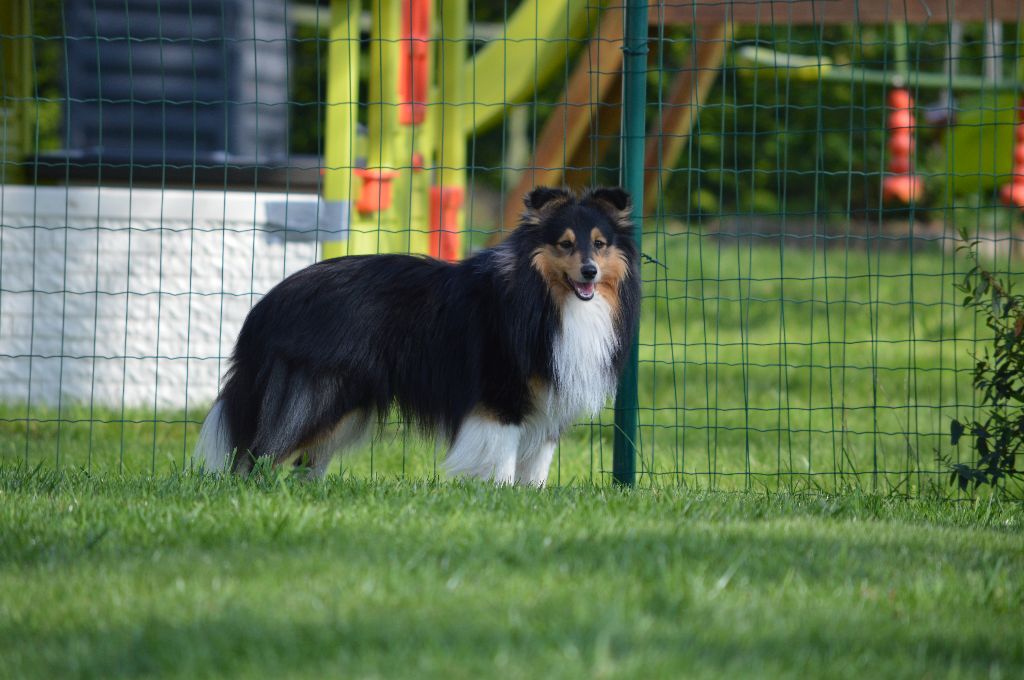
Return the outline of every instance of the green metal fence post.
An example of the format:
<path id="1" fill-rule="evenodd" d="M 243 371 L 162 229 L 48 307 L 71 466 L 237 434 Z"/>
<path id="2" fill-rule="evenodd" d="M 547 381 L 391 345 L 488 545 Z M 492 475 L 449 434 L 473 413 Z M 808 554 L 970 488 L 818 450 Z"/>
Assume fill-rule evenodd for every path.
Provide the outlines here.
<path id="1" fill-rule="evenodd" d="M 622 115 L 622 129 L 620 153 L 620 183 L 632 195 L 633 205 L 634 234 L 638 247 L 642 244 L 642 234 L 646 90 L 646 75 L 648 31 L 647 24 L 648 0 L 626 0 L 625 11 Z M 638 333 L 633 338 L 629 357 L 616 394 L 613 466 L 613 479 L 618 484 L 631 486 L 635 483 L 638 424 Z"/>

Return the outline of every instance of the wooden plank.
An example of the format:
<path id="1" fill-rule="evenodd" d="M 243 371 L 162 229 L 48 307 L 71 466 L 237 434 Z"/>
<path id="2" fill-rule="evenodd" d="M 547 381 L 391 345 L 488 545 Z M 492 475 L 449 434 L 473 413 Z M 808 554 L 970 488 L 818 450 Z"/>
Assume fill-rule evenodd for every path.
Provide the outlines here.
<path id="1" fill-rule="evenodd" d="M 648 137 L 645 152 L 645 205 L 652 209 L 656 203 L 656 194 L 667 180 L 669 171 L 675 167 L 689 140 L 694 122 L 713 84 L 718 78 L 730 32 L 724 24 L 697 26 L 694 33 L 696 44 L 690 51 L 693 61 L 688 68 L 681 69 L 672 83 L 667 100 L 663 102 L 660 115 Z"/>
<path id="2" fill-rule="evenodd" d="M 522 210 L 522 197 L 537 185 L 561 185 L 564 167 L 575 154 L 578 147 L 585 140 L 593 110 L 592 102 L 606 100 L 610 90 L 619 80 L 623 56 L 621 48 L 623 35 L 622 12 L 614 9 L 604 13 L 596 36 L 591 40 L 587 51 L 580 56 L 574 68 L 561 101 L 550 114 L 537 140 L 533 157 L 514 188 L 506 195 L 503 227 L 507 230 L 515 228 Z M 496 234 L 492 241 L 500 240 L 501 234 Z"/>
<path id="3" fill-rule="evenodd" d="M 993 20 L 1016 22 L 1024 19 L 1024 7 L 1019 0 L 655 0 L 650 10 L 649 21 L 653 26 L 663 22 L 668 25 L 715 25 L 723 23 L 773 25 L 848 24 L 881 24 L 899 22 L 942 24 L 954 20 L 968 22 Z"/>
<path id="4" fill-rule="evenodd" d="M 617 145 L 620 140 L 622 110 L 621 105 L 622 86 L 620 74 L 615 83 L 610 86 L 607 98 L 602 102 L 594 104 L 591 122 L 584 141 L 578 147 L 576 153 L 571 159 L 565 173 L 565 185 L 575 189 L 588 187 L 593 184 L 594 170 L 608 154 L 613 142 Z M 618 164 L 618 157 L 613 163 Z"/>

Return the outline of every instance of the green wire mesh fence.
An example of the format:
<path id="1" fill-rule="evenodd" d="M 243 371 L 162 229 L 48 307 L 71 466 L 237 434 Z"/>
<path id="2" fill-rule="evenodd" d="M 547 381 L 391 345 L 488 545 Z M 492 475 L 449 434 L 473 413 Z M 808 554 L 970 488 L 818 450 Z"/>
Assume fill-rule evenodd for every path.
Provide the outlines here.
<path id="1" fill-rule="evenodd" d="M 515 225 L 522 194 L 535 185 L 627 184 L 642 204 L 644 309 L 638 347 L 637 402 L 607 411 L 563 436 L 551 480 L 563 484 L 628 475 L 621 452 L 635 447 L 636 483 L 731 489 L 843 489 L 950 494 L 948 466 L 974 455 L 949 443 L 949 422 L 976 410 L 972 352 L 982 351 L 988 336 L 953 288 L 970 266 L 957 249 L 961 228 L 978 238 L 992 270 L 1013 277 L 1020 273 L 1024 145 L 1016 140 L 1024 76 L 1018 2 L 761 2 L 598 3 L 594 0 L 342 0 L 282 3 L 271 0 L 13 0 L 0 9 L 0 111 L 0 464 L 151 473 L 183 469 L 245 313 L 277 280 L 321 258 L 355 253 L 408 252 L 455 258 L 493 243 Z M 345 475 L 437 475 L 443 449 L 396 423 L 359 453 L 335 464 Z"/>

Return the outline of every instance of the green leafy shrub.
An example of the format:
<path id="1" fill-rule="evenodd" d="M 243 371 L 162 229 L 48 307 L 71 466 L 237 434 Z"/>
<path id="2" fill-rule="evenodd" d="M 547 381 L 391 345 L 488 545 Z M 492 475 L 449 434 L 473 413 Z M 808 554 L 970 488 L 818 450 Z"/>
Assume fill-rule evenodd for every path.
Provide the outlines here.
<path id="1" fill-rule="evenodd" d="M 961 238 L 966 242 L 960 249 L 968 253 L 973 265 L 957 288 L 965 294 L 963 305 L 979 314 L 993 334 L 990 347 L 986 347 L 982 356 L 975 355 L 973 385 L 981 394 L 980 418 L 967 422 L 954 419 L 951 423 L 951 439 L 954 447 L 965 434 L 973 439 L 977 460 L 974 464 L 959 463 L 951 465 L 951 481 L 963 489 L 984 484 L 995 485 L 1004 480 L 1021 476 L 1022 472 L 1016 465 L 1016 457 L 1024 452 L 1024 295 L 1013 293 L 1011 280 L 999 278 L 982 264 L 978 254 L 978 241 L 970 239 L 966 229 L 961 229 Z"/>

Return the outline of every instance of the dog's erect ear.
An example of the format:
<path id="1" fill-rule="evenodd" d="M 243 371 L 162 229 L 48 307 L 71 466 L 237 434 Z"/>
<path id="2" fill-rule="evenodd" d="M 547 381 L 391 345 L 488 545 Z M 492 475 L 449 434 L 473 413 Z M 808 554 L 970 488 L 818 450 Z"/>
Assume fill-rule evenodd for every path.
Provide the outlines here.
<path id="1" fill-rule="evenodd" d="M 524 197 L 524 204 L 527 210 L 533 212 L 541 212 L 546 206 L 550 208 L 569 200 L 572 198 L 571 194 L 566 190 L 558 188 L 540 187 L 536 187 Z"/>
<path id="2" fill-rule="evenodd" d="M 589 195 L 595 201 L 609 204 L 617 212 L 627 211 L 631 209 L 631 198 L 628 192 L 618 187 L 603 187 L 594 189 Z"/>
<path id="3" fill-rule="evenodd" d="M 593 202 L 604 211 L 615 221 L 617 228 L 630 232 L 632 228 L 632 203 L 630 194 L 621 188 L 615 187 L 603 187 L 594 189 L 587 194 L 585 198 Z"/>
<path id="4" fill-rule="evenodd" d="M 572 194 L 561 188 L 537 187 L 522 198 L 526 209 L 522 216 L 521 225 L 539 225 L 542 220 L 543 214 L 550 211 L 559 206 L 572 200 Z"/>

